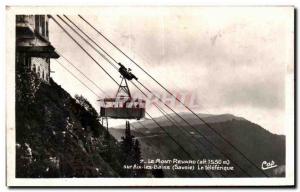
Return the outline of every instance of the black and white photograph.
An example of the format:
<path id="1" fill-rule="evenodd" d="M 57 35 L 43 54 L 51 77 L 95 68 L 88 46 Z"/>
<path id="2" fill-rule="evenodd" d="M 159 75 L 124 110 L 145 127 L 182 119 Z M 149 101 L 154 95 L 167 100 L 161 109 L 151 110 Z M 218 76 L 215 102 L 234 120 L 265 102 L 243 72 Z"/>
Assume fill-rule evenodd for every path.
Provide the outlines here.
<path id="1" fill-rule="evenodd" d="M 6 104 L 7 186 L 106 186 L 111 187 L 130 186 L 293 186 L 295 181 L 294 142 L 294 74 L 295 8 L 291 6 L 102 6 L 85 7 L 59 6 L 54 7 L 38 6 L 6 6 L 6 57 L 6 80 Z"/>

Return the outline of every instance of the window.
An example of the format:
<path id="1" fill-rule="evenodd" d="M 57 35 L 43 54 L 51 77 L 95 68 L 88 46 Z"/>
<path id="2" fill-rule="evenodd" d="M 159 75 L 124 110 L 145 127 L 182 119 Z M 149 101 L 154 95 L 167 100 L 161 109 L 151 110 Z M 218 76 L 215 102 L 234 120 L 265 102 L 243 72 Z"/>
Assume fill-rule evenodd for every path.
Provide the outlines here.
<path id="1" fill-rule="evenodd" d="M 37 74 L 39 78 L 40 76 L 40 66 L 38 66 L 37 70 Z"/>
<path id="2" fill-rule="evenodd" d="M 35 31 L 38 32 L 39 32 L 40 20 L 40 16 L 39 15 L 35 15 Z"/>
<path id="3" fill-rule="evenodd" d="M 45 16 L 43 15 L 40 16 L 40 21 L 41 31 L 40 31 L 43 36 L 47 35 L 46 34 L 45 27 Z"/>
<path id="4" fill-rule="evenodd" d="M 45 15 L 35 15 L 35 31 L 41 35 L 48 38 L 48 30 L 49 26 L 48 21 Z"/>
<path id="5" fill-rule="evenodd" d="M 36 68 L 35 64 L 33 64 L 32 71 L 36 72 Z"/>
<path id="6" fill-rule="evenodd" d="M 31 57 L 27 56 L 26 55 L 24 59 L 25 65 L 28 69 L 30 69 L 31 65 Z"/>
<path id="7" fill-rule="evenodd" d="M 49 37 L 48 24 L 49 26 L 48 21 L 48 20 L 46 20 L 46 37 Z"/>

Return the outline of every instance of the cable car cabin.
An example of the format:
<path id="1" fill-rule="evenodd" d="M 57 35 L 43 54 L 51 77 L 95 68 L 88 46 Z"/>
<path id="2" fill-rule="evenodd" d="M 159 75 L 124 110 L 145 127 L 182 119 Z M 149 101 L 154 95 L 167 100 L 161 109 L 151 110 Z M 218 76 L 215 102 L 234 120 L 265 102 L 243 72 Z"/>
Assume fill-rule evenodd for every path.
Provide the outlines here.
<path id="1" fill-rule="evenodd" d="M 103 117 L 108 117 L 118 119 L 136 119 L 138 120 L 145 117 L 145 100 L 139 99 L 133 99 L 129 97 L 120 98 L 116 97 L 118 98 L 107 98 L 100 100 L 100 116 Z"/>

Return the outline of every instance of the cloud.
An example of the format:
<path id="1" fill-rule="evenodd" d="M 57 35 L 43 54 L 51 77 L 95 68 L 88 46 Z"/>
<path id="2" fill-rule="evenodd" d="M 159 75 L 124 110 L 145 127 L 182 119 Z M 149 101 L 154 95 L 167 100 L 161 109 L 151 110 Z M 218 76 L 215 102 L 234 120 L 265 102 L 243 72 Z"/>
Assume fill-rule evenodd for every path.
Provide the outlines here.
<path id="1" fill-rule="evenodd" d="M 84 16 L 112 41 L 137 62 L 160 82 L 171 90 L 186 92 L 196 92 L 201 106 L 197 112 L 202 112 L 203 108 L 224 110 L 235 108 L 234 113 L 245 107 L 254 111 L 260 111 L 271 118 L 274 111 L 279 114 L 284 114 L 284 97 L 286 65 L 293 61 L 292 54 L 290 47 L 293 42 L 293 20 L 292 9 L 276 7 L 258 8 L 236 7 L 228 8 L 208 7 L 130 8 L 112 8 L 106 7 L 99 10 L 99 15 Z M 117 87 L 85 53 L 64 34 L 52 21 L 50 27 L 51 42 L 57 48 L 92 79 L 109 93 L 115 93 Z M 71 16 L 89 35 L 119 61 L 131 68 L 138 78 L 151 89 L 158 93 L 162 93 L 164 91 L 148 77 L 137 67 L 107 43 L 75 16 Z M 56 81 L 73 94 L 80 92 L 92 100 L 96 99 L 82 86 L 74 86 L 74 82 L 65 80 L 66 74 L 57 66 L 51 66 L 59 71 L 53 75 Z M 109 71 L 116 80 L 120 80 L 119 75 L 114 69 L 90 48 L 85 45 L 87 49 L 99 62 L 104 67 Z M 255 115 L 251 118 L 251 113 L 241 110 L 241 114 L 255 120 L 260 121 Z M 282 130 L 282 128 L 272 128 L 275 123 L 270 123 L 269 130 Z M 278 123 L 282 124 L 282 118 L 277 118 Z M 268 123 L 264 120 L 264 124 L 268 129 Z M 91 102 L 98 107 L 97 101 Z M 136 92 L 133 87 L 131 92 Z"/>

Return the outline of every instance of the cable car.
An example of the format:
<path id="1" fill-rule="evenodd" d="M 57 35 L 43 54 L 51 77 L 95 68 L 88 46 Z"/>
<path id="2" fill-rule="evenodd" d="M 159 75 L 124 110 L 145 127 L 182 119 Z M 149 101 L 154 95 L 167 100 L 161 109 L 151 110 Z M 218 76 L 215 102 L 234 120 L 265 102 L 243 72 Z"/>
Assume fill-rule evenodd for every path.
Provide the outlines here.
<path id="1" fill-rule="evenodd" d="M 100 100 L 100 116 L 103 117 L 109 117 L 115 119 L 135 119 L 139 120 L 145 116 L 145 100 L 141 99 L 133 99 L 129 97 L 125 97 L 123 98 L 106 98 L 102 100 Z"/>
<path id="2" fill-rule="evenodd" d="M 102 125 L 107 127 L 108 130 L 108 118 L 117 119 L 134 119 L 139 120 L 145 117 L 145 111 L 146 101 L 142 99 L 134 98 L 131 97 L 131 95 L 127 82 L 127 80 L 138 79 L 135 75 L 131 73 L 131 69 L 128 69 L 125 67 L 120 63 L 119 64 L 120 66 L 119 71 L 121 75 L 122 80 L 121 81 L 115 97 L 113 98 L 108 98 L 100 99 L 100 116 L 102 124 Z M 104 121 L 106 121 L 106 125 L 104 125 Z"/>

